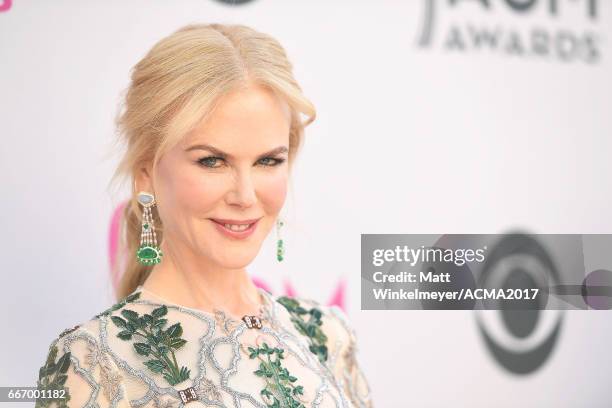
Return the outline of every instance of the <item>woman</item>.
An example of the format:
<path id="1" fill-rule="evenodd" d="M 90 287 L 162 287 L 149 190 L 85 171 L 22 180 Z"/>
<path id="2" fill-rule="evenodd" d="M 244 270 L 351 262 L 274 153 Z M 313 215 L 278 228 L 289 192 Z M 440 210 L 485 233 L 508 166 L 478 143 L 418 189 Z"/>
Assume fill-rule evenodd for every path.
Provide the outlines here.
<path id="1" fill-rule="evenodd" d="M 341 310 L 299 297 L 275 296 L 253 284 L 245 268 L 255 257 L 272 227 L 280 228 L 279 213 L 284 203 L 290 171 L 306 126 L 315 119 L 315 110 L 293 78 L 291 65 L 281 45 L 271 37 L 241 25 L 188 25 L 159 42 L 134 68 L 123 111 L 118 118 L 118 126 L 127 150 L 113 178 L 126 175 L 133 183 L 133 197 L 123 216 L 128 259 L 119 289 L 119 302 L 86 322 L 64 331 L 51 344 L 47 360 L 39 374 L 39 390 L 60 390 L 50 398 L 37 400 L 37 406 L 163 407 L 196 406 L 241 407 L 372 407 L 368 384 L 356 361 L 355 333 Z M 282 260 L 282 244 L 277 255 Z"/>

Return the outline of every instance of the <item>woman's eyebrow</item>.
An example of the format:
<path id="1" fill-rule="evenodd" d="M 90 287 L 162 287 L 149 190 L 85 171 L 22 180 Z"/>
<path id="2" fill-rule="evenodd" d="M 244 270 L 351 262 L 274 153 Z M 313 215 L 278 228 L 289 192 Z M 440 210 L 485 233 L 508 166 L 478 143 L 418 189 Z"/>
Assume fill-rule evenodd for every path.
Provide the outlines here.
<path id="1" fill-rule="evenodd" d="M 232 158 L 232 155 L 224 152 L 210 145 L 206 144 L 196 144 L 186 149 L 186 151 L 199 150 L 206 150 L 212 153 L 222 157 Z M 261 154 L 259 157 L 271 156 L 276 155 L 282 153 L 288 152 L 288 148 L 285 146 L 279 146 L 267 152 Z"/>

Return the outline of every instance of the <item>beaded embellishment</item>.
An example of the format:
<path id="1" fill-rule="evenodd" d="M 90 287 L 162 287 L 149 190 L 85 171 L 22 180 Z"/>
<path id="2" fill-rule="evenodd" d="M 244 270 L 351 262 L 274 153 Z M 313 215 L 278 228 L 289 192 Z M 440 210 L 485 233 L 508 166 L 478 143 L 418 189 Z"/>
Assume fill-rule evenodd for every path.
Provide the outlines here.
<path id="1" fill-rule="evenodd" d="M 140 263 L 146 265 L 160 264 L 163 254 L 157 243 L 156 234 L 151 209 L 152 206 L 156 204 L 155 199 L 153 195 L 145 192 L 138 192 L 138 201 L 143 207 L 141 238 L 140 245 L 136 252 L 137 258 Z"/>

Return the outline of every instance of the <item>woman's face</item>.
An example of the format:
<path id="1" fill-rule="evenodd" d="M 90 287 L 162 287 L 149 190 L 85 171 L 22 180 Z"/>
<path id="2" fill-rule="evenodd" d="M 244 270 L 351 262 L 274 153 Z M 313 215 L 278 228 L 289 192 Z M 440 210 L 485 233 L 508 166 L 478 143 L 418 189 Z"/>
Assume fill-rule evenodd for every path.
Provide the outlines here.
<path id="1" fill-rule="evenodd" d="M 264 239 L 270 231 L 285 201 L 289 174 L 288 159 L 290 116 L 288 105 L 265 87 L 252 85 L 245 89 L 237 90 L 224 96 L 212 113 L 178 144 L 161 158 L 148 191 L 154 192 L 160 217 L 164 225 L 164 239 L 170 245 L 164 249 L 190 251 L 197 257 L 204 257 L 212 263 L 228 269 L 242 268 L 249 264 L 257 254 Z M 227 224 L 251 224 L 246 231 L 240 231 L 245 225 L 236 225 L 228 228 Z"/>

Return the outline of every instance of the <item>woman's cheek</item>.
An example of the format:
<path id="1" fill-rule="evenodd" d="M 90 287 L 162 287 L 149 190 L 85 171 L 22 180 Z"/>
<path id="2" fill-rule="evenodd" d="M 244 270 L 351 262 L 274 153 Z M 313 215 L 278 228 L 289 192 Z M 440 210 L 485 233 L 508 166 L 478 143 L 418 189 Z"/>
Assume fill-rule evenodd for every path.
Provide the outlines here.
<path id="1" fill-rule="evenodd" d="M 196 213 L 209 215 L 208 212 L 214 209 L 217 202 L 222 198 L 223 190 L 223 184 L 220 175 L 205 175 L 201 172 L 185 171 L 176 183 L 177 195 L 180 199 L 183 207 L 187 208 Z"/>
<path id="2" fill-rule="evenodd" d="M 265 205 L 277 211 L 281 209 L 284 204 L 287 192 L 288 180 L 288 175 L 284 173 L 279 173 L 279 174 L 266 178 L 262 181 L 261 192 L 261 197 Z"/>

